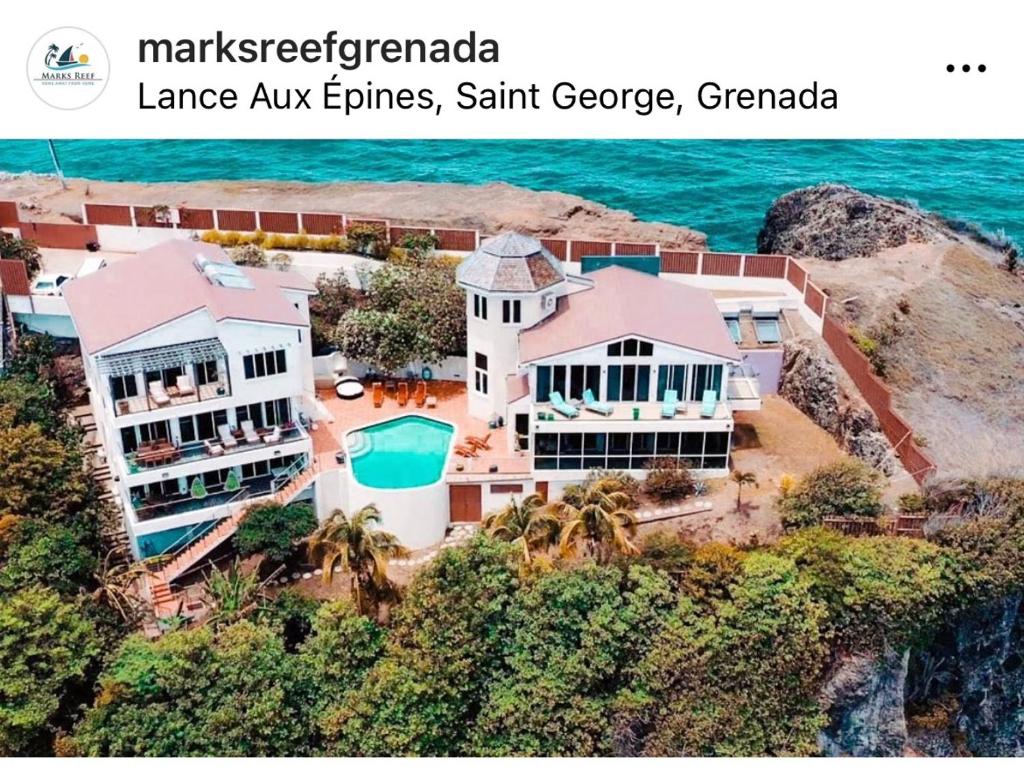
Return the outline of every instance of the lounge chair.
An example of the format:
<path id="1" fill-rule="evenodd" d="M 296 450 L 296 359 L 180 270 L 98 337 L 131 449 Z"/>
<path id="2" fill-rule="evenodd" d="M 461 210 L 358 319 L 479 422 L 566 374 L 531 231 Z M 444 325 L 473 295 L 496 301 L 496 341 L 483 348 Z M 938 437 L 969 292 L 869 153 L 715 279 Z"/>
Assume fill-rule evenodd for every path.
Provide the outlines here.
<path id="1" fill-rule="evenodd" d="M 280 425 L 275 425 L 271 431 L 263 435 L 262 439 L 264 443 L 269 444 L 278 443 L 281 439 L 282 434 Z"/>
<path id="2" fill-rule="evenodd" d="M 383 385 L 379 382 L 373 382 L 373 401 L 374 407 L 379 408 L 381 407 L 384 401 L 384 392 Z"/>
<path id="3" fill-rule="evenodd" d="M 420 379 L 417 383 L 414 395 L 414 399 L 417 407 L 423 407 L 427 399 L 426 386 L 426 382 Z"/>
<path id="4" fill-rule="evenodd" d="M 562 415 L 568 418 L 576 418 L 579 414 L 579 410 L 575 407 L 566 403 L 560 392 L 555 391 L 550 393 L 549 398 L 549 402 L 552 408 Z"/>
<path id="5" fill-rule="evenodd" d="M 488 432 L 482 439 L 475 436 L 467 436 L 465 440 L 466 443 L 476 449 L 481 450 L 490 450 L 489 440 L 492 433 Z"/>
<path id="6" fill-rule="evenodd" d="M 163 406 L 169 404 L 171 400 L 162 382 L 163 381 L 151 381 L 148 385 L 150 395 L 154 401 L 159 406 Z"/>
<path id="7" fill-rule="evenodd" d="M 397 402 L 399 406 L 404 406 L 407 404 L 409 397 L 409 390 L 408 383 L 404 381 L 398 383 L 397 392 Z"/>
<path id="8" fill-rule="evenodd" d="M 233 434 L 229 424 L 220 424 L 217 428 L 218 435 L 220 436 L 221 442 L 224 448 L 231 449 L 237 447 L 238 443 Z"/>
<path id="9" fill-rule="evenodd" d="M 706 389 L 703 394 L 701 409 L 700 414 L 702 418 L 713 418 L 717 409 L 718 393 L 715 389 Z"/>
<path id="10" fill-rule="evenodd" d="M 224 447 L 209 440 L 204 440 L 204 445 L 208 454 L 211 456 L 220 456 L 224 454 Z"/>
<path id="11" fill-rule="evenodd" d="M 667 389 L 664 394 L 661 409 L 661 416 L 664 418 L 673 418 L 677 411 L 679 403 L 677 392 L 673 389 Z"/>
<path id="12" fill-rule="evenodd" d="M 240 423 L 240 427 L 243 433 L 244 438 L 247 443 L 252 444 L 261 442 L 260 436 L 255 429 L 252 420 L 247 420 Z"/>
<path id="13" fill-rule="evenodd" d="M 179 375 L 176 379 L 176 387 L 180 396 L 189 396 L 195 394 L 195 388 L 190 377 L 187 375 Z"/>
<path id="14" fill-rule="evenodd" d="M 459 444 L 454 448 L 454 452 L 461 457 L 472 458 L 477 457 L 477 451 L 475 447 L 469 445 Z"/>
<path id="15" fill-rule="evenodd" d="M 596 399 L 593 393 L 590 389 L 586 389 L 583 393 L 583 401 L 585 409 L 607 416 L 613 413 L 614 407 L 608 403 Z"/>

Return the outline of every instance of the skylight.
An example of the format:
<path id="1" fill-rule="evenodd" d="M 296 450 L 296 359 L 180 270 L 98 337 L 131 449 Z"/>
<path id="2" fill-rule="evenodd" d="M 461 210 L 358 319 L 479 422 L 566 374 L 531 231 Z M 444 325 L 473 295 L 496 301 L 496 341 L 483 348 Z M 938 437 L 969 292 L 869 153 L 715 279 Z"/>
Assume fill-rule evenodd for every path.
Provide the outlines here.
<path id="1" fill-rule="evenodd" d="M 206 278 L 210 283 L 217 286 L 235 289 L 253 290 L 254 287 L 249 279 L 236 264 L 228 262 L 213 261 L 200 254 L 195 257 L 195 266 Z"/>

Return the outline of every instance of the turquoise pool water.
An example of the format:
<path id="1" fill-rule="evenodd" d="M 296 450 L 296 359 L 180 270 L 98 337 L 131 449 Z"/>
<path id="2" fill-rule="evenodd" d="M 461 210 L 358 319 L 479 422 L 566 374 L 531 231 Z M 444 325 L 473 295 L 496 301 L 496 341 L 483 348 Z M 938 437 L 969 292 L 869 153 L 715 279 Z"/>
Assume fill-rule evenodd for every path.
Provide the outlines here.
<path id="1" fill-rule="evenodd" d="M 368 487 L 386 489 L 406 489 L 431 484 L 440 479 L 446 462 L 454 430 L 451 425 L 420 416 L 404 416 L 349 433 L 349 456 L 356 481 Z"/>
<path id="2" fill-rule="evenodd" d="M 177 181 L 212 179 L 278 179 L 292 181 L 418 181 L 478 184 L 498 180 L 534 189 L 574 193 L 636 214 L 641 218 L 685 225 L 705 232 L 716 250 L 752 250 L 766 210 L 776 196 L 801 186 L 827 181 L 846 182 L 867 192 L 914 200 L 932 211 L 976 224 L 990 231 L 1002 230 L 1024 244 L 1024 141 L 878 141 L 874 140 L 710 141 L 563 141 L 386 141 L 364 140 L 313 141 L 163 140 L 59 140 L 56 145 L 67 175 L 106 180 Z M 52 172 L 52 165 L 44 140 L 0 141 L 0 172 Z"/>
<path id="3" fill-rule="evenodd" d="M 213 520 L 188 526 L 174 528 L 151 534 L 139 536 L 138 543 L 141 555 L 145 558 L 162 554 L 172 547 L 178 550 L 212 528 L 217 520 Z"/>

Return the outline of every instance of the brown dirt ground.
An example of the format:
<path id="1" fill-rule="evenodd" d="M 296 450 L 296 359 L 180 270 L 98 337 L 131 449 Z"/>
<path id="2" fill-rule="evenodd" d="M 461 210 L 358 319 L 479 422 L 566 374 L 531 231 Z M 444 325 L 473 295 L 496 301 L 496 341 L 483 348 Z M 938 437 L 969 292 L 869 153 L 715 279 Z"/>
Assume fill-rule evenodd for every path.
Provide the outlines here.
<path id="1" fill-rule="evenodd" d="M 915 430 L 939 467 L 940 474 L 979 475 L 998 473 L 1024 476 L 1024 318 L 1024 280 L 992 265 L 985 255 L 965 245 L 941 244 L 937 245 L 911 245 L 886 251 L 873 258 L 812 265 L 812 277 L 832 294 L 832 307 L 847 321 L 876 337 L 878 324 L 896 316 L 899 334 L 884 352 L 889 365 L 885 377 L 894 389 L 894 405 Z"/>

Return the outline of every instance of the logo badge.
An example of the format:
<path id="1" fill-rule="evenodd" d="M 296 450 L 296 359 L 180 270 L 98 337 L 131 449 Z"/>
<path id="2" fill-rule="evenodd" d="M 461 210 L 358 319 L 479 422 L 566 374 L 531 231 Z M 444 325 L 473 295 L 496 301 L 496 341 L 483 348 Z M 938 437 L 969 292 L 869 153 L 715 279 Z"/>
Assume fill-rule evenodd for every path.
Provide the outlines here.
<path id="1" fill-rule="evenodd" d="M 105 49 L 96 37 L 81 28 L 73 27 L 60 27 L 45 33 L 31 48 L 27 63 L 27 74 L 30 85 L 38 97 L 52 107 L 68 110 L 79 109 L 95 101 L 105 89 L 109 73 L 109 60 Z"/>

